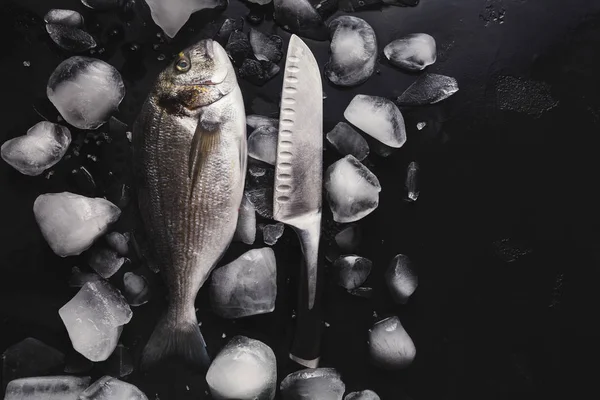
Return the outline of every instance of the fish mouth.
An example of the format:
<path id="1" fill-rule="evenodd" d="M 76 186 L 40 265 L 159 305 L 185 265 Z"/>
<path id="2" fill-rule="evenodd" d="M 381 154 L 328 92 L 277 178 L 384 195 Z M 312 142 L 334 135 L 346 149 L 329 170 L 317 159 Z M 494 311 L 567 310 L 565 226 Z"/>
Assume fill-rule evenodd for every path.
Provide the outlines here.
<path id="1" fill-rule="evenodd" d="M 217 78 L 218 79 L 212 79 L 202 80 L 198 82 L 191 84 L 185 86 L 188 86 L 194 87 L 197 86 L 214 86 L 218 85 L 222 83 L 227 79 L 229 72 L 225 70 L 225 74 L 221 76 L 220 74 Z"/>

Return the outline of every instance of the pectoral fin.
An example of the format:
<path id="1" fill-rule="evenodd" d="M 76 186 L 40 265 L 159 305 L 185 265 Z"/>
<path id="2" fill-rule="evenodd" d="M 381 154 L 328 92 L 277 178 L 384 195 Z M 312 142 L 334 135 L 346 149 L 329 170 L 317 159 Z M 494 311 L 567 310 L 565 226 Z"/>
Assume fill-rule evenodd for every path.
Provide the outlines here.
<path id="1" fill-rule="evenodd" d="M 190 149 L 188 164 L 188 171 L 191 182 L 191 186 L 190 197 L 194 192 L 203 168 L 210 154 L 214 152 L 216 148 L 219 144 L 220 134 L 219 130 L 213 131 L 205 131 L 199 124 L 193 137 Z"/>

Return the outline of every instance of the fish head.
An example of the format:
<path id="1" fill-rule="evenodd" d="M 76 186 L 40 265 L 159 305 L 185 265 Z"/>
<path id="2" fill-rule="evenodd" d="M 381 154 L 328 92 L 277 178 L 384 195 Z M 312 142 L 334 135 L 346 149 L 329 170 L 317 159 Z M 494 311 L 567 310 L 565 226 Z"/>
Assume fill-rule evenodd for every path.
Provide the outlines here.
<path id="1" fill-rule="evenodd" d="M 162 73 L 159 77 L 156 90 L 160 103 L 168 109 L 181 110 L 181 108 L 192 111 L 213 103 L 228 95 L 237 85 L 234 69 L 225 50 L 219 43 L 210 39 L 202 40 L 179 53 L 178 55 Z"/>

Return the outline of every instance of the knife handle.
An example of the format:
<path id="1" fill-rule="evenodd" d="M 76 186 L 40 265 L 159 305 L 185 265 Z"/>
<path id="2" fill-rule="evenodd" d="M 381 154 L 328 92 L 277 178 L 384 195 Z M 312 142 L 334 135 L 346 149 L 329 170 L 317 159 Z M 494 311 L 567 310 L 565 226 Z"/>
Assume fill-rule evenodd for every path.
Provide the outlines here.
<path id="1" fill-rule="evenodd" d="M 319 360 L 323 321 L 321 301 L 322 283 L 322 271 L 318 268 L 319 260 L 320 214 L 303 222 L 303 229 L 295 228 L 299 237 L 304 257 L 301 266 L 300 278 L 298 287 L 297 321 L 295 335 L 290 354 L 290 358 L 296 362 L 309 368 L 317 368 Z"/>

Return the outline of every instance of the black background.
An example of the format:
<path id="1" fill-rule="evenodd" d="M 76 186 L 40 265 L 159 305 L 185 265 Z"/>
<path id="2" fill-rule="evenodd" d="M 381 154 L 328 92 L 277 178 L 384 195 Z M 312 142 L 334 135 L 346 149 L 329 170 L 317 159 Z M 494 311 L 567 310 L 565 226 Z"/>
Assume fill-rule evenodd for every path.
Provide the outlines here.
<path id="1" fill-rule="evenodd" d="M 378 177 L 382 186 L 379 209 L 359 222 L 365 236 L 357 254 L 372 259 L 375 267 L 366 284 L 374 288 L 373 299 L 353 297 L 331 283 L 326 286 L 325 304 L 328 327 L 324 329 L 322 365 L 338 368 L 349 391 L 370 388 L 384 399 L 431 399 L 480 398 L 491 399 L 574 398 L 597 378 L 598 326 L 597 292 L 600 233 L 598 181 L 600 133 L 600 2 L 596 0 L 424 0 L 415 8 L 392 7 L 355 13 L 374 27 L 381 51 L 388 42 L 408 33 L 425 32 L 437 38 L 439 60 L 428 70 L 456 77 L 461 91 L 439 105 L 406 111 L 408 144 L 386 159 L 372 154 L 365 163 Z M 70 55 L 58 49 L 46 35 L 42 18 L 49 8 L 72 8 L 84 14 L 87 28 L 106 51 L 98 56 L 121 70 L 128 91 L 117 116 L 130 127 L 156 75 L 177 51 L 199 39 L 214 34 L 225 17 L 243 17 L 249 10 L 240 0 L 232 0 L 226 12 L 194 15 L 174 40 L 163 44 L 142 0 L 138 0 L 134 13 L 91 11 L 75 0 L 0 0 L 1 142 L 22 134 L 43 117 L 56 122 L 57 113 L 45 97 L 46 81 L 55 67 Z M 129 144 L 122 134 L 110 143 L 83 143 L 86 134 L 73 129 L 74 142 L 82 145 L 82 155 L 59 162 L 53 176 L 26 177 L 0 162 L 0 351 L 30 335 L 67 353 L 72 346 L 57 312 L 76 292 L 67 286 L 71 266 L 85 267 L 85 257 L 60 258 L 54 255 L 40 234 L 32 213 L 33 202 L 40 193 L 66 191 L 111 198 L 118 184 L 129 183 Z M 294 233 L 289 228 L 275 247 L 278 264 L 278 298 L 275 313 L 232 322 L 222 320 L 210 313 L 205 287 L 197 299 L 198 315 L 212 357 L 235 333 L 261 339 L 275 350 L 281 379 L 293 368 L 286 359 L 293 326 L 292 312 L 300 253 Z M 366 343 L 368 330 L 378 318 L 397 314 L 418 348 L 413 366 L 401 372 L 382 372 L 368 364 Z M 417 77 L 389 66 L 382 55 L 376 73 L 364 84 L 352 89 L 336 89 L 324 79 L 325 133 L 343 118 L 343 111 L 353 96 L 360 93 L 390 97 L 398 95 Z M 145 375 L 137 371 L 125 379 L 138 386 L 152 399 L 194 399 L 207 397 L 203 376 L 173 361 Z M 498 109 L 495 80 L 504 74 L 547 82 L 560 105 L 538 117 Z M 135 269 L 150 277 L 154 296 L 150 303 L 134 309 L 134 318 L 125 328 L 121 340 L 137 357 L 165 305 L 164 288 L 135 258 L 110 281 L 120 288 L 124 271 Z M 383 273 L 393 255 L 407 253 L 419 267 L 419 288 L 406 306 L 395 306 L 384 285 Z M 277 114 L 282 74 L 260 88 L 241 81 L 247 113 Z M 416 159 L 421 167 L 421 197 L 414 205 L 403 202 L 403 182 L 407 164 Z M 532 252 L 508 264 L 495 255 L 492 242 L 507 238 Z M 70 172 L 84 164 L 96 178 L 97 189 L 81 183 Z M 322 66 L 327 61 L 329 43 L 307 41 Z M 121 231 L 132 229 L 132 203 L 114 229 Z M 290 35 L 266 20 L 258 29 L 283 36 L 285 49 Z M 249 248 L 235 243 L 222 262 L 229 262 Z M 339 229 L 325 213 L 325 240 Z M 339 158 L 333 149 L 326 150 L 327 165 Z M 429 122 L 423 132 L 415 129 L 418 121 Z M 94 379 L 103 373 L 97 367 L 92 372 Z M 504 19 L 493 20 L 504 11 Z"/>

